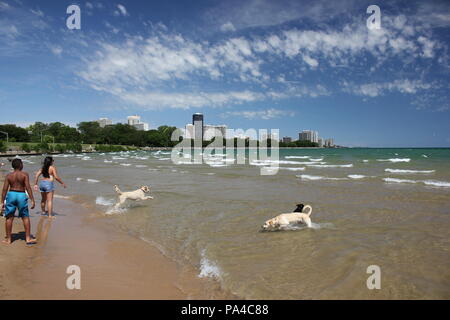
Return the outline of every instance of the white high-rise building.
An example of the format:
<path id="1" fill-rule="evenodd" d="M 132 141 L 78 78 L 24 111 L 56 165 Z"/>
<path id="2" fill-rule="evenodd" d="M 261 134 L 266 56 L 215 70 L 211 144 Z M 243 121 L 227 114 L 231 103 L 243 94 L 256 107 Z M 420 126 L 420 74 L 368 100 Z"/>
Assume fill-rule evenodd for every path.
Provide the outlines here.
<path id="1" fill-rule="evenodd" d="M 303 130 L 303 131 L 299 133 L 299 140 L 304 141 L 308 141 L 318 143 L 319 141 L 319 136 L 317 131 L 307 130 Z"/>
<path id="2" fill-rule="evenodd" d="M 192 124 L 186 124 L 185 128 L 185 132 L 184 137 L 186 139 L 194 139 L 195 135 L 194 130 L 194 125 Z"/>
<path id="3" fill-rule="evenodd" d="M 141 117 L 136 115 L 132 115 L 134 116 L 128 116 L 127 118 L 128 124 L 133 126 L 133 125 L 141 123 L 140 122 Z"/>
<path id="4" fill-rule="evenodd" d="M 144 122 L 141 122 L 141 117 L 137 115 L 131 115 L 133 116 L 128 116 L 127 119 L 128 124 L 134 127 L 138 130 L 144 131 L 148 131 L 149 129 L 149 124 Z"/>
<path id="5" fill-rule="evenodd" d="M 100 118 L 100 119 L 96 121 L 98 122 L 100 127 L 103 128 L 108 125 L 112 125 L 112 120 L 111 120 L 107 118 Z"/>

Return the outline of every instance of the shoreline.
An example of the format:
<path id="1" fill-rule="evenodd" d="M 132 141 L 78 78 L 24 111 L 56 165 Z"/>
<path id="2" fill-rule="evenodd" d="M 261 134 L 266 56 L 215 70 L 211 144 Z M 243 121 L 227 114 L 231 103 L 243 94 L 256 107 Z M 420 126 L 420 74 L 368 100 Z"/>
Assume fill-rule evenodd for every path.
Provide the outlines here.
<path id="1" fill-rule="evenodd" d="M 57 197 L 55 203 L 56 218 L 50 220 L 45 216 L 41 216 L 36 208 L 30 211 L 32 234 L 37 238 L 38 244 L 28 247 L 23 239 L 23 227 L 21 219 L 14 219 L 13 236 L 17 239 L 10 245 L 0 245 L 0 300 L 11 299 L 36 299 L 41 300 L 64 299 L 153 299 L 157 300 L 204 299 L 227 299 L 231 297 L 218 288 L 219 284 L 211 284 L 212 280 L 199 279 L 194 272 L 181 272 L 181 266 L 161 253 L 156 247 L 114 227 L 114 223 L 89 208 L 69 199 Z M 69 290 L 66 286 L 67 278 L 71 275 L 66 272 L 69 265 L 78 265 L 81 271 L 81 290 Z M 5 237 L 3 224 L 0 228 L 0 237 Z M 212 286 L 216 288 L 207 294 L 205 289 Z M 0 183 L 4 179 L 0 175 Z M 4 217 L 0 222 L 4 223 Z"/>

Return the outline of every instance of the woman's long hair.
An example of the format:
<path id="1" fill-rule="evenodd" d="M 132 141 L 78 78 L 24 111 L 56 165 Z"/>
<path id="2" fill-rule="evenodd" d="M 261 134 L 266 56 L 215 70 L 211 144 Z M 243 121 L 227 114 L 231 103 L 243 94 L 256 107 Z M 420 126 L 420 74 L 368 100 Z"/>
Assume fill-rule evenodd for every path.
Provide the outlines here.
<path id="1" fill-rule="evenodd" d="M 53 158 L 50 156 L 49 156 L 44 159 L 42 170 L 42 175 L 46 178 L 50 178 L 49 172 L 49 168 L 53 163 Z"/>

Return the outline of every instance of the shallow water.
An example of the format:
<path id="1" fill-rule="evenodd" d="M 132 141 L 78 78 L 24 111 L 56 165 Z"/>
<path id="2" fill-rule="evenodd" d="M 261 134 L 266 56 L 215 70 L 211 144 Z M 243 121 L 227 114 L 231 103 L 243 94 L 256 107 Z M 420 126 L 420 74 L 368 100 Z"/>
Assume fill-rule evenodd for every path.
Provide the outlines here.
<path id="1" fill-rule="evenodd" d="M 341 299 L 450 298 L 450 261 L 449 257 L 450 203 L 450 149 L 282 149 L 278 163 L 282 169 L 275 175 L 260 175 L 260 168 L 269 162 L 235 165 L 222 160 L 224 156 L 215 156 L 212 165 L 174 164 L 170 161 L 170 152 L 131 152 L 112 154 L 69 155 L 55 158 L 59 171 L 70 188 L 56 191 L 61 194 L 74 196 L 76 200 L 87 203 L 108 214 L 100 219 L 112 219 L 118 227 L 142 239 L 158 246 L 165 254 L 179 262 L 182 270 L 196 269 L 198 275 L 218 282 L 225 291 L 250 299 Z M 264 221 L 281 213 L 292 211 L 298 201 L 313 206 L 313 228 L 294 225 L 285 230 L 273 232 L 261 232 L 260 228 Z M 116 197 L 112 187 L 116 183 L 125 191 L 134 190 L 143 185 L 152 186 L 153 201 L 131 202 L 117 212 L 112 209 Z M 378 265 L 381 269 L 381 290 L 368 290 L 366 284 L 369 275 L 365 272 L 369 265 Z M 27 157 L 26 168 L 36 169 L 40 158 Z"/>

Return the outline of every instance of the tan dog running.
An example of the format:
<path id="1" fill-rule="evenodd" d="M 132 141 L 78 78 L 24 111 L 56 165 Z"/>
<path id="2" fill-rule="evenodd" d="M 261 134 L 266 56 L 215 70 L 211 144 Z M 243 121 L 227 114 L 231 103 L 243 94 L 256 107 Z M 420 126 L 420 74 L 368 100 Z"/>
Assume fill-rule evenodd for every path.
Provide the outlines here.
<path id="1" fill-rule="evenodd" d="M 305 224 L 310 228 L 312 224 L 310 216 L 312 212 L 312 207 L 309 205 L 297 204 L 297 207 L 294 212 L 290 213 L 284 213 L 266 221 L 262 228 L 262 229 L 266 230 L 276 228 L 285 227 L 292 223 L 300 223 Z M 309 209 L 308 213 L 301 212 L 305 209 Z"/>
<path id="2" fill-rule="evenodd" d="M 114 189 L 119 195 L 119 201 L 115 206 L 116 208 L 123 204 L 128 199 L 137 201 L 142 200 L 154 199 L 153 198 L 152 196 L 145 196 L 147 195 L 145 194 L 150 192 L 150 187 L 146 186 L 142 186 L 138 189 L 134 191 L 126 192 L 122 192 L 117 185 L 114 185 Z"/>

